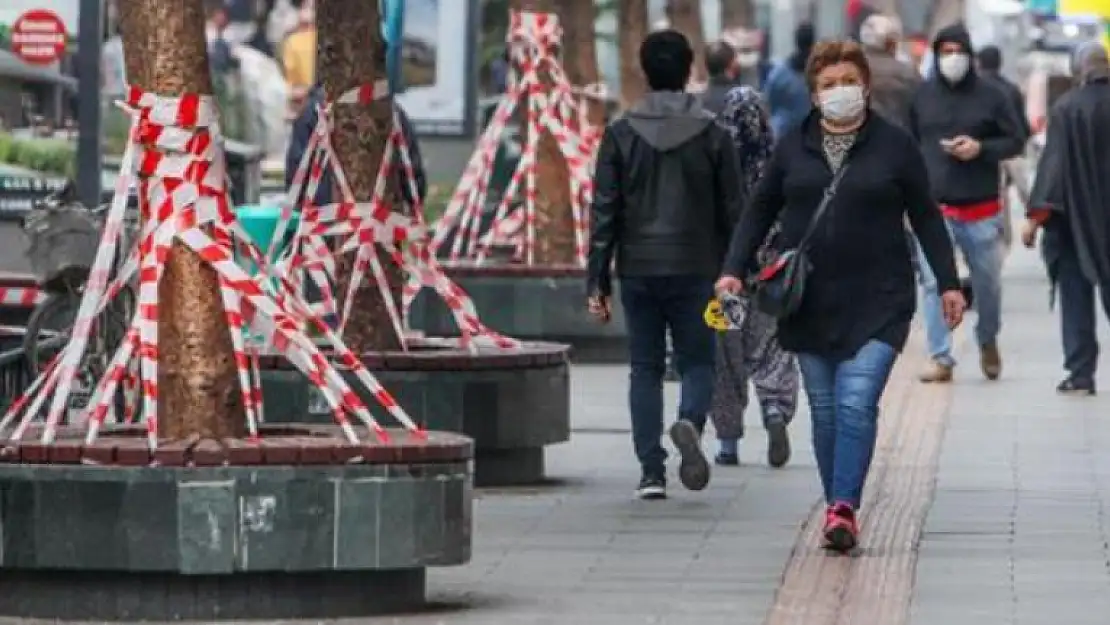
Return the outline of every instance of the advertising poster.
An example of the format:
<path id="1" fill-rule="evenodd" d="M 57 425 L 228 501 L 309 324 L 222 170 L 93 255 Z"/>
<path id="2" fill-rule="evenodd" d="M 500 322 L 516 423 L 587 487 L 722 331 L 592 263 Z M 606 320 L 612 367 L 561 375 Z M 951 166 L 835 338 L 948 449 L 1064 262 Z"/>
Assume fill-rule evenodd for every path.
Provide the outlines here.
<path id="1" fill-rule="evenodd" d="M 411 119 L 419 134 L 439 136 L 468 136 L 474 133 L 476 95 L 473 77 L 476 36 L 477 0 L 404 0 L 401 21 L 401 40 L 398 52 L 401 78 L 400 92 L 397 99 Z M 386 30 L 388 37 L 398 13 L 389 11 L 393 2 L 387 2 Z M 397 48 L 396 42 L 390 37 L 392 47 Z"/>

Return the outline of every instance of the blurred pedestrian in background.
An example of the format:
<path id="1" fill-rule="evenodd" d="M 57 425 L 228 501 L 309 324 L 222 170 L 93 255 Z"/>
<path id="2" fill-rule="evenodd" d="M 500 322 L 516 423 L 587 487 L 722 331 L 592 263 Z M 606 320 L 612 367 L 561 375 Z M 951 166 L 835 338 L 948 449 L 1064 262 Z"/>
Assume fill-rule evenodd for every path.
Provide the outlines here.
<path id="1" fill-rule="evenodd" d="M 801 123 L 811 111 L 810 93 L 804 76 L 805 66 L 815 42 L 815 31 L 811 24 L 805 23 L 798 26 L 795 32 L 795 50 L 786 61 L 775 65 L 771 70 L 764 86 L 764 94 L 771 113 L 772 126 L 777 141 L 787 132 Z"/>
<path id="2" fill-rule="evenodd" d="M 302 109 L 309 92 L 315 83 L 316 54 L 317 38 L 314 4 L 313 0 L 306 0 L 299 10 L 297 24 L 293 31 L 287 35 L 281 45 L 281 62 L 289 91 L 290 105 L 289 112 L 292 117 L 296 117 Z"/>

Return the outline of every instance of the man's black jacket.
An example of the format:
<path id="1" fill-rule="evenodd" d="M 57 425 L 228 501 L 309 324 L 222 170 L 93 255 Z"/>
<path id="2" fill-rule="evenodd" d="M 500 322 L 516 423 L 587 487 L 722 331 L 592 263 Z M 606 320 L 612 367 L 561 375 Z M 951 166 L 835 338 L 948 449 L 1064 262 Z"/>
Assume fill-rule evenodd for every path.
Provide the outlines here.
<path id="1" fill-rule="evenodd" d="M 588 264 L 588 294 L 611 295 L 611 264 L 615 253 L 618 274 L 623 277 L 686 275 L 711 279 L 718 276 L 733 226 L 741 211 L 743 200 L 736 157 L 730 136 L 701 105 L 695 96 L 678 92 L 653 92 L 605 129 L 597 159 L 592 214 L 592 230 Z"/>
<path id="2" fill-rule="evenodd" d="M 1003 92 L 1003 93 L 1013 106 L 1022 129 L 1025 136 L 1028 137 L 1032 134 L 1026 111 L 1025 98 L 1019 87 L 997 72 L 981 72 L 982 78 Z"/>
<path id="3" fill-rule="evenodd" d="M 318 84 L 310 93 L 306 101 L 304 108 L 292 125 L 290 141 L 285 160 L 285 182 L 287 187 L 291 186 L 292 179 L 302 159 L 318 120 L 317 107 L 323 100 L 323 90 Z M 416 135 L 406 114 L 399 104 L 395 105 L 412 162 L 417 191 L 421 200 L 426 197 L 426 177 L 421 153 Z M 317 206 L 332 203 L 333 178 L 331 172 L 327 170 L 321 179 L 314 202 Z M 403 178 L 403 170 L 397 168 L 401 191 L 406 201 L 412 202 L 408 185 Z"/>
<path id="4" fill-rule="evenodd" d="M 967 205 L 999 198 L 1000 176 L 1000 163 L 1018 155 L 1028 138 L 1011 101 L 1002 91 L 979 76 L 973 67 L 961 81 L 951 84 L 939 73 L 939 67 L 934 67 L 932 78 L 919 88 L 910 111 L 910 130 L 920 144 L 928 170 L 933 196 L 940 204 Z M 982 152 L 971 161 L 962 161 L 949 154 L 942 148 L 941 141 L 966 135 L 980 142 Z M 957 25 L 940 30 L 933 47 L 935 62 L 939 62 L 938 50 L 943 42 L 958 42 L 969 56 L 973 54 L 970 36 L 964 27 Z"/>

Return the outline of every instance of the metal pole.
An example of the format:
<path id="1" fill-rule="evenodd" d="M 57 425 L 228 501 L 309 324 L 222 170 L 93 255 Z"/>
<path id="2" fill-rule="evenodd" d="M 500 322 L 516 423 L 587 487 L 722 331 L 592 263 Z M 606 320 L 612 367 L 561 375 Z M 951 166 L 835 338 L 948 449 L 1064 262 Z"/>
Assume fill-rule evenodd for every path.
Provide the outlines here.
<path id="1" fill-rule="evenodd" d="M 78 125 L 76 182 L 79 198 L 86 206 L 95 207 L 101 203 L 102 155 L 101 140 L 100 60 L 103 35 L 103 9 L 101 0 L 80 0 L 78 34 L 78 52 L 76 62 L 78 77 Z"/>

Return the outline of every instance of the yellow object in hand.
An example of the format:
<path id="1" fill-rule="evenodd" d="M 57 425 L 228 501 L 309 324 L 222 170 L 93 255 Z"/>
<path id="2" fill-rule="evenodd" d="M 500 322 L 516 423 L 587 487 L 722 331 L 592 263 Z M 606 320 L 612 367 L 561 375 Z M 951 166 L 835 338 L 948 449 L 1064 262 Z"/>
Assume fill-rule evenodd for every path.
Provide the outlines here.
<path id="1" fill-rule="evenodd" d="M 725 315 L 721 303 L 717 298 L 713 298 L 709 302 L 704 312 L 703 318 L 708 327 L 721 332 L 727 331 L 730 327 L 729 321 Z"/>

